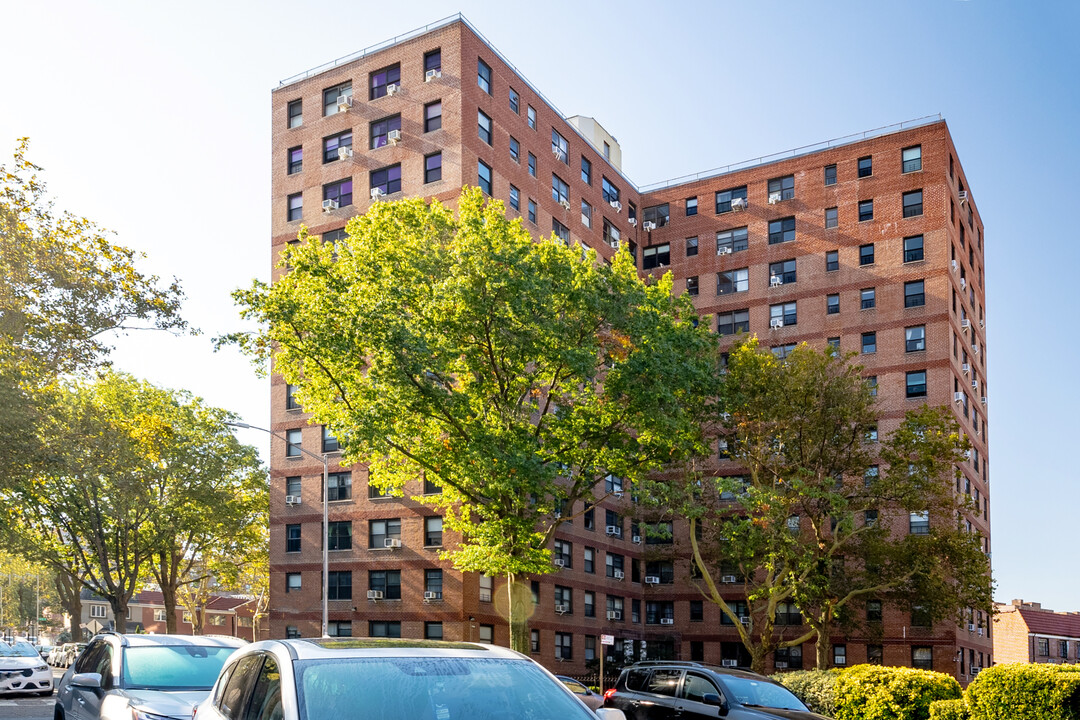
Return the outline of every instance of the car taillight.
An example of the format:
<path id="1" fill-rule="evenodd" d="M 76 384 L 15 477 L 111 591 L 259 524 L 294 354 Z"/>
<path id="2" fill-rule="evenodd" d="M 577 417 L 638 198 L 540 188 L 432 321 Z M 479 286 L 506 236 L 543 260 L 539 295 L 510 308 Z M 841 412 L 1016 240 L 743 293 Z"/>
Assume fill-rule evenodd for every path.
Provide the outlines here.
<path id="1" fill-rule="evenodd" d="M 605 701 L 609 699 L 614 693 L 615 695 L 616 689 L 612 688 L 605 691 L 603 696 Z"/>

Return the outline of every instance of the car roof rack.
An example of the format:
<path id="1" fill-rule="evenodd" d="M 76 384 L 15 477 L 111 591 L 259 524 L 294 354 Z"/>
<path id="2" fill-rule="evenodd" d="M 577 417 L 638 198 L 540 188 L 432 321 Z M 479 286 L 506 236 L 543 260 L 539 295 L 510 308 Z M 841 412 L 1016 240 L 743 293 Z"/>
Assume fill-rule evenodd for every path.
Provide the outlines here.
<path id="1" fill-rule="evenodd" d="M 676 666 L 699 667 L 703 668 L 707 666 L 703 663 L 695 661 L 657 661 L 641 661 L 634 663 L 634 666 L 667 666 L 671 665 Z"/>
<path id="2" fill-rule="evenodd" d="M 123 634 L 115 630 L 102 630 L 97 633 L 97 635 L 108 635 L 118 637 L 120 641 L 121 647 L 128 647 L 129 643 L 128 638 Z"/>

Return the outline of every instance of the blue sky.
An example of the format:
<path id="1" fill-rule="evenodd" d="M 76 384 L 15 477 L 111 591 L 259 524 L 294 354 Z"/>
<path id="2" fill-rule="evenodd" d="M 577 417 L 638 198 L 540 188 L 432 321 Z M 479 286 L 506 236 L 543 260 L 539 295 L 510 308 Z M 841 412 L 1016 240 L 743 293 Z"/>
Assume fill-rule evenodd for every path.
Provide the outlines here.
<path id="1" fill-rule="evenodd" d="M 1080 428 L 1076 415 L 1080 397 L 1072 372 L 1080 347 L 1071 327 L 1071 268 L 1080 265 L 1080 251 L 1069 219 L 1077 204 L 1071 182 L 1080 164 L 1080 84 L 1079 3 L 964 0 L 633 2 L 547 2 L 541 5 L 463 0 L 458 7 L 427 1 L 304 6 L 293 2 L 0 2 L 6 29 L 2 55 L 7 72 L 0 124 L 0 152 L 8 156 L 17 136 L 32 137 L 31 159 L 41 165 L 62 207 L 90 216 L 148 255 L 148 266 L 163 276 L 179 275 L 188 292 L 187 315 L 205 334 L 191 339 L 142 335 L 118 341 L 117 365 L 162 385 L 187 388 L 257 424 L 269 422 L 267 386 L 235 352 L 212 353 L 210 336 L 240 327 L 229 292 L 269 273 L 270 90 L 283 78 L 460 11 L 564 113 L 593 115 L 622 142 L 624 172 L 643 185 L 937 112 L 947 119 L 985 224 L 993 561 L 999 601 L 1021 596 L 1060 610 L 1080 610 L 1080 577 L 1061 568 L 1080 506 L 1080 480 L 1069 450 Z M 243 437 L 265 448 L 262 436 Z"/>

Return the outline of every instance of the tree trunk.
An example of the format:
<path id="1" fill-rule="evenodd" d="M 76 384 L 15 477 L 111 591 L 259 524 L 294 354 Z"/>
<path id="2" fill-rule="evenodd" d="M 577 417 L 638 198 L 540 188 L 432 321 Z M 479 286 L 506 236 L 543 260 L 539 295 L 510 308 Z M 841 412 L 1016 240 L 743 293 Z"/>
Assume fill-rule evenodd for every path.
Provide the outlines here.
<path id="1" fill-rule="evenodd" d="M 198 606 L 194 608 L 195 612 L 192 613 L 192 635 L 202 635 L 205 621 L 205 606 Z"/>
<path id="2" fill-rule="evenodd" d="M 528 620 L 528 614 L 522 605 L 521 592 L 515 592 L 516 584 L 516 575 L 508 572 L 507 577 L 508 618 L 510 629 L 510 648 L 516 651 L 528 655 L 530 651 Z"/>
<path id="3" fill-rule="evenodd" d="M 820 670 L 828 669 L 829 663 L 830 635 L 830 623 L 826 620 L 822 620 L 816 629 L 817 631 L 817 636 L 815 645 L 816 649 L 816 668 Z"/>
<path id="4" fill-rule="evenodd" d="M 175 587 L 169 586 L 162 584 L 161 589 L 165 609 L 166 625 L 166 632 L 169 634 L 175 634 L 177 630 L 176 612 L 177 606 L 176 591 Z"/>
<path id="5" fill-rule="evenodd" d="M 757 645 L 749 649 L 751 656 L 751 671 L 760 675 L 765 675 L 765 650 L 761 645 Z"/>
<path id="6" fill-rule="evenodd" d="M 58 570 L 55 579 L 55 585 L 61 605 L 69 618 L 69 632 L 71 636 L 71 642 L 82 642 L 81 614 L 82 610 L 81 591 L 82 585 L 72 574 Z"/>

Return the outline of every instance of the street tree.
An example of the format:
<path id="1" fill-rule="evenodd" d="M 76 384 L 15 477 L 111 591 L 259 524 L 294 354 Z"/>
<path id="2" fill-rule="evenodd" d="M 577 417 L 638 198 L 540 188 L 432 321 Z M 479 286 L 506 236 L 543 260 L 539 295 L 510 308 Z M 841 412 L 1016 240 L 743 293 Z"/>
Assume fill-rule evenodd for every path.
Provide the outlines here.
<path id="1" fill-rule="evenodd" d="M 235 295 L 246 317 L 263 323 L 263 333 L 238 340 L 282 374 L 314 421 L 328 426 L 341 443 L 345 462 L 369 462 L 375 485 L 399 493 L 421 479 L 442 490 L 418 499 L 445 514 L 445 525 L 462 539 L 443 553 L 458 569 L 505 577 L 512 647 L 527 651 L 527 591 L 515 595 L 518 577 L 554 571 L 548 547 L 564 511 L 595 500 L 594 490 L 610 472 L 631 483 L 647 481 L 648 472 L 704 447 L 697 409 L 714 393 L 716 344 L 687 297 L 673 298 L 670 277 L 643 283 L 625 249 L 605 263 L 592 250 L 551 237 L 533 240 L 519 219 L 507 220 L 503 205 L 468 187 L 460 196 L 457 217 L 439 203 L 410 200 L 376 204 L 366 215 L 349 220 L 348 237 L 330 246 L 302 233 L 299 245 L 286 249 L 282 263 L 290 270 L 271 286 L 259 282 Z"/>

